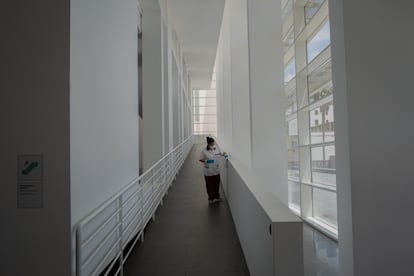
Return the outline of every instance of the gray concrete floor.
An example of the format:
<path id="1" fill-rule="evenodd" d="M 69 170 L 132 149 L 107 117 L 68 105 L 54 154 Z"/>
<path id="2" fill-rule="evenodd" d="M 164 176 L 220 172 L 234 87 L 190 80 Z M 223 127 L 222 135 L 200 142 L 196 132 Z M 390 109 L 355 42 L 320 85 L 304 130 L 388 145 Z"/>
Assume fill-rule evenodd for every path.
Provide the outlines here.
<path id="1" fill-rule="evenodd" d="M 208 204 L 207 196 L 203 174 L 202 165 L 198 160 L 200 146 L 195 146 L 190 153 L 168 194 L 164 199 L 164 204 L 158 208 L 155 218 L 146 228 L 143 243 L 138 243 L 125 265 L 124 276 L 153 276 L 158 275 L 179 276 L 245 276 L 249 275 L 247 267 L 228 206 L 225 199 L 220 203 Z"/>
<path id="2" fill-rule="evenodd" d="M 125 265 L 124 275 L 129 276 L 176 276 L 234 276 L 249 276 L 248 270 L 227 203 L 221 191 L 223 202 L 212 204 L 208 204 L 201 163 L 197 160 L 202 146 L 194 146 L 164 201 L 164 205 L 158 208 L 155 218 L 146 228 L 143 243 L 138 243 Z M 304 248 L 305 276 L 338 276 L 338 254 L 337 243 L 310 227 L 304 224 Z"/>

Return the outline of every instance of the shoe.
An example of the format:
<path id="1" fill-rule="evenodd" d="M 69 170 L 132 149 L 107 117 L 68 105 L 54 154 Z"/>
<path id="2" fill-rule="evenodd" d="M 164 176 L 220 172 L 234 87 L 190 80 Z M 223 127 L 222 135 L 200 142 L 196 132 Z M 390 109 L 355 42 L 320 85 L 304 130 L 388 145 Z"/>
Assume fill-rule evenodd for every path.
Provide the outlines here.
<path id="1" fill-rule="evenodd" d="M 214 202 L 214 200 L 208 200 L 209 204 L 213 204 Z"/>
<path id="2" fill-rule="evenodd" d="M 223 200 L 220 198 L 216 199 L 214 199 L 213 202 L 219 202 Z"/>

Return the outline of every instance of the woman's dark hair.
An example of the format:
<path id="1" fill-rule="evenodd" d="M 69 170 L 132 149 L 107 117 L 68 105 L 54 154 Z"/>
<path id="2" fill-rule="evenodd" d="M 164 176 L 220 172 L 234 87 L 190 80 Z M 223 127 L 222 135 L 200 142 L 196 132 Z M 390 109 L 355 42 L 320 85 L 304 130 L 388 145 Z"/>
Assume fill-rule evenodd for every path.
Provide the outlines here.
<path id="1" fill-rule="evenodd" d="M 212 143 L 214 143 L 214 139 L 210 137 L 206 137 L 207 143 L 207 148 L 205 149 L 209 150 L 209 145 Z"/>

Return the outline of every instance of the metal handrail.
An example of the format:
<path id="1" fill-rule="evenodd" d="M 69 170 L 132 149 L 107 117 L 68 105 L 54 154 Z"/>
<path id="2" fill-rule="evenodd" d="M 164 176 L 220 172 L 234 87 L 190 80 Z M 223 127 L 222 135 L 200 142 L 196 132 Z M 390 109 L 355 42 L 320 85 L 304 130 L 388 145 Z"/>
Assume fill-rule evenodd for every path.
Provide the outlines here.
<path id="1" fill-rule="evenodd" d="M 76 276 L 96 275 L 105 271 L 106 276 L 118 261 L 119 266 L 114 275 L 123 275 L 123 266 L 131 251 L 139 239 L 143 240 L 144 229 L 151 218 L 155 219 L 155 212 L 182 165 L 193 144 L 193 136 L 191 136 L 173 149 L 154 164 L 140 176 L 134 179 L 119 191 L 113 195 L 80 221 L 76 227 Z M 126 251 L 126 245 L 131 245 Z"/>

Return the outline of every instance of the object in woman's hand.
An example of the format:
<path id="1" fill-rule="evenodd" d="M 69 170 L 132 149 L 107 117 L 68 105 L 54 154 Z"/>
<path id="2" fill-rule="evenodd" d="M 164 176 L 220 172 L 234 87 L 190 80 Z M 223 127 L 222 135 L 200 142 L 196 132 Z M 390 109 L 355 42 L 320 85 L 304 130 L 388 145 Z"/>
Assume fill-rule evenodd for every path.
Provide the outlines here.
<path id="1" fill-rule="evenodd" d="M 214 163 L 214 160 L 213 159 L 210 159 L 206 160 L 206 163 Z"/>

